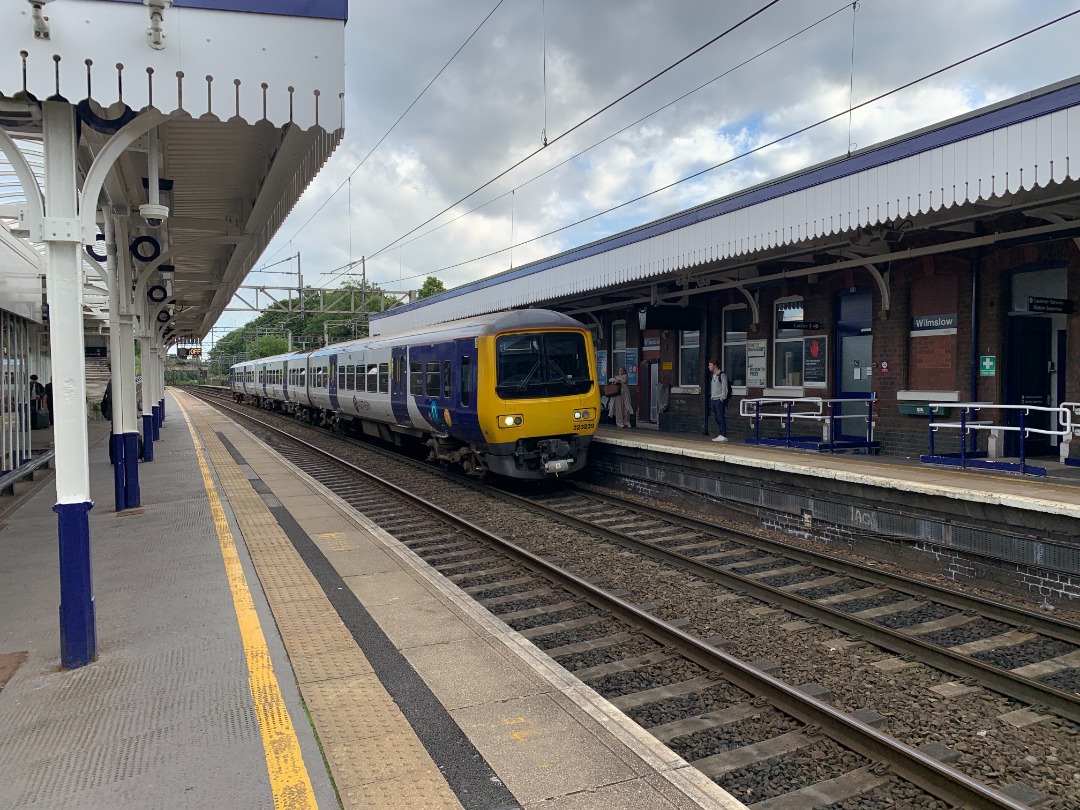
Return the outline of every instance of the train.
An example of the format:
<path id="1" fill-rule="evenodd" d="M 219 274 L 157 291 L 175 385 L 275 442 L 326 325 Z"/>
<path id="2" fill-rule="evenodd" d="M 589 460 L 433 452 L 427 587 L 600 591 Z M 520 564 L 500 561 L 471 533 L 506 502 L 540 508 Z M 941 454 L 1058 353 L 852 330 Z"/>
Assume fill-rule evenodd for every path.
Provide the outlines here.
<path id="1" fill-rule="evenodd" d="M 427 444 L 429 460 L 479 478 L 489 474 L 514 479 L 546 479 L 582 470 L 600 418 L 600 393 L 591 331 L 566 314 L 539 309 L 500 312 L 453 321 L 391 335 L 363 338 L 315 349 L 236 363 L 230 371 L 230 389 L 235 399 L 351 435 L 373 437 L 398 445 L 415 442 Z"/>

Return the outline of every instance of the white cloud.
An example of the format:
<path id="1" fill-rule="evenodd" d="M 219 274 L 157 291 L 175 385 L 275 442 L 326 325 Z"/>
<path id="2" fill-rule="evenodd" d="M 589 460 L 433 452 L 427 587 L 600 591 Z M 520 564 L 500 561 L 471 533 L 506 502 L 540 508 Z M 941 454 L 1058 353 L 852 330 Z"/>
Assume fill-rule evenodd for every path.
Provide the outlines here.
<path id="1" fill-rule="evenodd" d="M 1077 7 L 1074 2 L 1009 0 L 911 0 L 901 7 L 881 0 L 862 0 L 855 16 L 854 72 L 851 63 L 852 11 L 837 0 L 786 0 L 557 143 L 455 209 L 455 215 L 499 196 L 833 11 L 844 9 L 830 20 L 515 192 L 419 239 L 415 237 L 452 217 L 445 215 L 368 264 L 369 278 L 390 288 L 417 287 L 432 273 L 451 287 L 510 267 L 509 251 L 478 262 L 468 260 L 510 246 L 511 221 L 516 242 L 544 234 L 641 195 L 845 109 L 851 92 L 857 104 Z M 326 200 L 493 7 L 495 0 L 353 0 L 347 29 L 348 85 L 346 140 L 289 218 L 264 259 L 301 251 L 306 278 L 379 250 L 539 147 L 546 114 L 541 3 L 504 2 L 345 188 Z M 853 113 L 849 140 L 847 116 L 595 220 L 513 250 L 516 265 L 841 155 L 850 141 L 864 147 L 1080 72 L 1080 16 Z M 677 4 L 658 0 L 546 0 L 546 113 L 550 140 L 758 8 L 760 0 L 681 0 Z"/>

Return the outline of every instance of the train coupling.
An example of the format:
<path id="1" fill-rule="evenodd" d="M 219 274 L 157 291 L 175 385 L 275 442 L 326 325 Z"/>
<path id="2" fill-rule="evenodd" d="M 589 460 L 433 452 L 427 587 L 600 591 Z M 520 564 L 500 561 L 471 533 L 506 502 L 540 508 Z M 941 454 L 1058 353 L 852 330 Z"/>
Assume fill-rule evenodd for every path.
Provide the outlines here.
<path id="1" fill-rule="evenodd" d="M 567 459 L 551 459 L 544 462 L 544 469 L 546 473 L 558 475 L 569 471 L 571 460 Z"/>

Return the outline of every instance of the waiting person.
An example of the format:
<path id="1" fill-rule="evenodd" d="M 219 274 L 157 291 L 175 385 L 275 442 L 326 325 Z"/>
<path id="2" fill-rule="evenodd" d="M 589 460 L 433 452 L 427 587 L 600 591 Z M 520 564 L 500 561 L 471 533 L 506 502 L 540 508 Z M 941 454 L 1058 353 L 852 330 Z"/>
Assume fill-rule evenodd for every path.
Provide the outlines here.
<path id="1" fill-rule="evenodd" d="M 32 406 L 36 408 L 41 407 L 45 407 L 45 389 L 39 381 L 38 375 L 30 375 L 30 398 Z"/>
<path id="2" fill-rule="evenodd" d="M 731 388 L 727 375 L 717 360 L 712 360 L 707 364 L 711 375 L 710 390 L 710 402 L 713 415 L 718 427 L 719 435 L 713 438 L 713 442 L 727 442 L 726 412 L 727 402 L 731 394 Z"/>
<path id="3" fill-rule="evenodd" d="M 608 384 L 617 383 L 619 387 L 619 393 L 610 397 L 608 405 L 609 413 L 619 428 L 630 428 L 633 411 L 632 401 L 629 386 L 627 370 L 621 367 L 616 375 L 608 379 Z"/>
<path id="4" fill-rule="evenodd" d="M 46 404 L 48 409 L 50 426 L 54 425 L 54 410 L 53 387 L 53 380 L 50 378 L 49 382 L 44 385 Z"/>

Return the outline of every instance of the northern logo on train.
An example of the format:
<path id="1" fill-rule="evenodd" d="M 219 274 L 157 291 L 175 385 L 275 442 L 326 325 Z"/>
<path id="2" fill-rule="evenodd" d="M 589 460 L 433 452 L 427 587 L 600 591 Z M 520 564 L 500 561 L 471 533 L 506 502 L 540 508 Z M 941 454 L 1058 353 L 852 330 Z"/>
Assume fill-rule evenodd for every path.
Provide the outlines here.
<path id="1" fill-rule="evenodd" d="M 435 400 L 432 400 L 429 408 L 431 420 L 433 424 L 437 425 L 439 422 L 439 411 L 438 406 Z"/>

